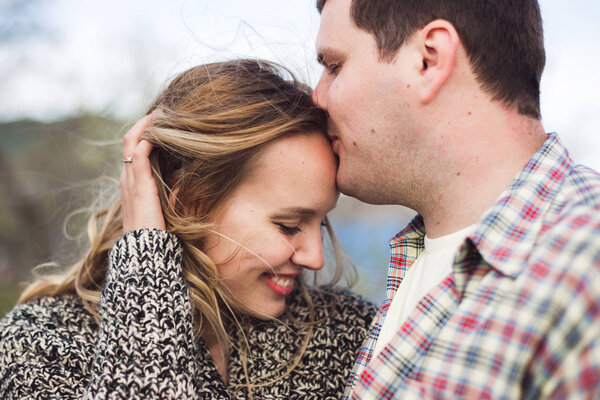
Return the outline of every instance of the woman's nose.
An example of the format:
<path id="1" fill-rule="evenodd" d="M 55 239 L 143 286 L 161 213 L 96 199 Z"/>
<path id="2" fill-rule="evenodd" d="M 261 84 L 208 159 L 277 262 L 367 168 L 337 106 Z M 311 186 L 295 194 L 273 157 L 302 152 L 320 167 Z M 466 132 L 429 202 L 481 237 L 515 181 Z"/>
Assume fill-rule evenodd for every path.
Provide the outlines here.
<path id="1" fill-rule="evenodd" d="M 315 233 L 311 233 L 305 232 L 301 233 L 302 237 L 300 242 L 291 258 L 292 262 L 297 265 L 312 270 L 320 270 L 324 265 L 324 260 L 322 244 L 322 238 L 320 230 Z"/>

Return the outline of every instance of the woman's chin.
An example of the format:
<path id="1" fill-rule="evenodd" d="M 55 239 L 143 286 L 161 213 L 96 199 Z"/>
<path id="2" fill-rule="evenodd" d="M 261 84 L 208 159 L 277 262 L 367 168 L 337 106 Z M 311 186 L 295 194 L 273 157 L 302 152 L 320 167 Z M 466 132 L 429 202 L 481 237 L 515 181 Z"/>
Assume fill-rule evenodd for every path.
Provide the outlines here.
<path id="1" fill-rule="evenodd" d="M 282 315 L 285 311 L 286 304 L 284 299 L 279 305 L 279 302 L 271 304 L 268 306 L 264 305 L 261 307 L 257 307 L 247 310 L 248 315 L 254 318 L 265 321 L 272 320 Z"/>

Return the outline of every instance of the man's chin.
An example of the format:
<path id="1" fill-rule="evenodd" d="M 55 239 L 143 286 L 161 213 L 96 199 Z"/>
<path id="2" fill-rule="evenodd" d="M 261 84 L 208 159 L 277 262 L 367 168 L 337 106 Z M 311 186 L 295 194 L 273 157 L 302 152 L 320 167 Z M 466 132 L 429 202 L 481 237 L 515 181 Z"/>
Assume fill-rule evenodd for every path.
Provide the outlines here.
<path id="1" fill-rule="evenodd" d="M 347 196 L 355 198 L 367 204 L 378 205 L 395 204 L 389 200 L 387 193 L 383 192 L 374 185 L 370 185 L 367 179 L 369 176 L 350 176 L 347 174 L 341 173 L 339 168 L 336 177 L 336 184 L 340 192 Z"/>
<path id="2" fill-rule="evenodd" d="M 357 184 L 356 180 L 349 179 L 349 177 L 342 175 L 338 169 L 338 173 L 336 176 L 336 184 L 340 192 L 347 196 L 355 198 L 366 203 L 373 204 L 377 204 L 375 199 L 371 198 L 367 190 L 361 185 Z"/>

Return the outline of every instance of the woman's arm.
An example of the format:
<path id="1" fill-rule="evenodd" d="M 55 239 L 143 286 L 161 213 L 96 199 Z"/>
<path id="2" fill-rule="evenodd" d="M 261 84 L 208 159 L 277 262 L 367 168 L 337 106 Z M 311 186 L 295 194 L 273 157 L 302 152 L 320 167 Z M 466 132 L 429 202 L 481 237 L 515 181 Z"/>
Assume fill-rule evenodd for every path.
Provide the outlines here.
<path id="1" fill-rule="evenodd" d="M 144 229 L 129 233 L 117 242 L 111 253 L 109 274 L 100 305 L 100 332 L 91 374 L 93 378 L 86 391 L 85 399 L 141 399 L 152 398 L 169 399 L 228 398 L 225 388 L 210 360 L 202 357 L 195 339 L 192 318 L 192 308 L 187 287 L 181 269 L 181 248 L 175 236 L 164 231 Z"/>
<path id="2" fill-rule="evenodd" d="M 228 398 L 225 388 L 209 357 L 201 357 L 194 333 L 191 300 L 182 269 L 182 250 L 177 238 L 164 230 L 165 223 L 149 160 L 152 145 L 141 138 L 152 116 L 140 120 L 124 137 L 124 164 L 120 182 L 124 237 L 117 242 L 111 252 L 109 270 L 100 305 L 100 333 L 92 374 L 94 380 L 88 388 L 86 397 L 90 399 L 119 398 L 135 399 L 140 398 L 183 399 L 208 398 Z"/>
<path id="3" fill-rule="evenodd" d="M 160 113 L 156 112 L 140 119 L 125 135 L 123 141 L 123 166 L 120 179 L 121 205 L 123 220 L 123 232 L 126 233 L 137 229 L 150 228 L 165 230 L 165 224 L 156 183 L 152 174 L 149 156 L 152 150 L 152 144 L 146 140 L 141 139 L 148 125 L 152 118 L 160 118 Z"/>
<path id="4" fill-rule="evenodd" d="M 181 269 L 181 247 L 176 237 L 164 231 L 144 229 L 128 233 L 116 243 L 111 253 L 109 271 L 99 307 L 100 323 L 99 328 L 75 294 L 52 298 L 43 298 L 18 306 L 0 321 L 0 399 L 57 399 L 66 400 L 95 399 L 228 399 L 229 395 L 203 343 L 195 339 L 191 304 L 187 287 Z"/>

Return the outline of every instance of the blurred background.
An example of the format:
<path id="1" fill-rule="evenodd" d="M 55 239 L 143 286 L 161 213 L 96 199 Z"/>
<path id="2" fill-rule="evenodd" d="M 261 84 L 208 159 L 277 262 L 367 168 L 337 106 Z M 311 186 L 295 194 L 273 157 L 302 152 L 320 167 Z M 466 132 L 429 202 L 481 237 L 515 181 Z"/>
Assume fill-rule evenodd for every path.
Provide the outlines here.
<path id="1" fill-rule="evenodd" d="M 82 230 L 90 204 L 113 194 L 121 164 L 120 138 L 142 114 L 164 84 L 177 73 L 197 64 L 240 57 L 258 57 L 276 61 L 287 66 L 302 79 L 314 86 L 322 72 L 315 60 L 314 42 L 320 21 L 313 0 L 160 0 L 96 1 L 58 0 L 1 0 L 0 5 L 0 316 L 14 305 L 21 283 L 31 278 L 31 268 L 43 262 L 54 261 L 66 266 L 77 258 L 85 241 Z M 596 132 L 600 123 L 600 45 L 600 3 L 596 0 L 540 0 L 544 22 L 547 62 L 542 82 L 542 120 L 547 131 L 558 131 L 576 161 L 600 170 L 600 137 Z M 388 259 L 388 240 L 415 215 L 411 210 L 394 206 L 374 207 L 343 196 L 330 218 L 344 246 L 358 270 L 360 279 L 355 289 L 378 303 L 383 298 Z"/>

